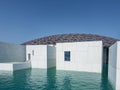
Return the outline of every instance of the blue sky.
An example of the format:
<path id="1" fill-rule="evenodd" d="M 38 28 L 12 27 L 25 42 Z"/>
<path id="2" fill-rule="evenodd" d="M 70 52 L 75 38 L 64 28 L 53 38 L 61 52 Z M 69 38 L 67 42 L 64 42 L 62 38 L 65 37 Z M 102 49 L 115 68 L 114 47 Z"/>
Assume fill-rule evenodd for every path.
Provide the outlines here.
<path id="1" fill-rule="evenodd" d="M 45 36 L 54 35 L 54 34 L 71 33 L 86 33 L 97 34 L 101 35 L 108 36 L 120 39 L 120 0 L 0 0 L 0 41 L 2 41 L 14 43 L 20 43 Z"/>

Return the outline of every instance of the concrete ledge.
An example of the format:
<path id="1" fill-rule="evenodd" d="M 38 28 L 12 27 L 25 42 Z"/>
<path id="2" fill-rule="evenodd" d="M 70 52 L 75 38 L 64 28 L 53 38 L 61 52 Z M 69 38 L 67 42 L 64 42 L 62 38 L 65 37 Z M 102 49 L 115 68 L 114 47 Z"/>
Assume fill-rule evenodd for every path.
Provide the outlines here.
<path id="1" fill-rule="evenodd" d="M 0 63 L 0 70 L 11 71 L 20 70 L 24 69 L 31 68 L 31 62 L 27 61 L 29 62 L 10 62 L 4 63 Z"/>

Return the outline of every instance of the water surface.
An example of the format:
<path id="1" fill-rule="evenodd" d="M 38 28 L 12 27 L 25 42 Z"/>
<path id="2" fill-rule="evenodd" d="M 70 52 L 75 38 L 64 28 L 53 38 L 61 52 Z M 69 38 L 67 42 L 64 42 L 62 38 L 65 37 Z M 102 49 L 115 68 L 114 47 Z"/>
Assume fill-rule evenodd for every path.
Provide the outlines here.
<path id="1" fill-rule="evenodd" d="M 31 69 L 16 71 L 14 73 L 6 71 L 0 71 L 0 90 L 113 90 L 108 82 L 107 75 L 108 74 L 103 73 L 102 75 L 98 73 L 81 72 L 71 71 L 65 71 L 57 70 L 56 72 L 55 68 L 50 69 L 46 70 L 40 69 Z M 103 71 L 105 72 L 104 69 Z"/>

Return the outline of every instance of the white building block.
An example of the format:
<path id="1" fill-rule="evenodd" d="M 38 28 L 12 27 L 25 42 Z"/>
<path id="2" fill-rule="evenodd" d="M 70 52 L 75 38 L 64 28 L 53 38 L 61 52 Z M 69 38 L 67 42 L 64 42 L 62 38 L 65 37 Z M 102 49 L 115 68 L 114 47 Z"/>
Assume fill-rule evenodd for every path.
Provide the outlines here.
<path id="1" fill-rule="evenodd" d="M 117 42 L 110 47 L 109 50 L 109 63 L 108 74 L 108 78 L 111 84 L 115 90 L 120 90 L 120 41 Z"/>
<path id="2" fill-rule="evenodd" d="M 55 55 L 56 51 L 54 46 L 42 45 L 27 45 L 26 48 L 26 57 L 27 61 L 31 61 L 32 68 L 42 68 L 44 69 L 54 67 L 56 66 L 55 58 L 56 60 L 56 53 Z"/>
<path id="3" fill-rule="evenodd" d="M 103 49 L 102 45 L 102 41 L 89 41 L 87 42 L 80 42 L 64 43 L 57 43 L 56 48 L 56 68 L 59 70 L 71 70 L 80 71 L 93 72 L 97 72 L 101 73 L 102 69 L 102 47 Z M 65 59 L 64 55 L 65 57 L 64 52 L 66 51 L 70 51 L 70 61 L 66 61 L 63 59 Z"/>
<path id="4" fill-rule="evenodd" d="M 13 63 L 13 71 L 25 69 L 27 69 L 31 68 L 31 62 L 29 61 L 25 62 L 19 62 Z"/>

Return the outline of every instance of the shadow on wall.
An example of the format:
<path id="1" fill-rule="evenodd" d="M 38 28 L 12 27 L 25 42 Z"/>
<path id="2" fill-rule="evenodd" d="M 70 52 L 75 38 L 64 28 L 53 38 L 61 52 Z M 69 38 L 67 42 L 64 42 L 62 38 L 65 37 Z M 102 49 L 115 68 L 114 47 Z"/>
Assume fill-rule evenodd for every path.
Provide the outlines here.
<path id="1" fill-rule="evenodd" d="M 12 44 L 8 43 L 0 42 L 0 63 L 11 62 L 24 62 L 25 60 L 26 55 L 25 46 L 24 45 L 20 45 Z"/>
<path id="2" fill-rule="evenodd" d="M 109 60 L 109 48 L 108 47 L 104 47 L 103 50 L 103 60 L 102 64 L 108 64 Z"/>

